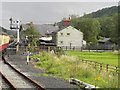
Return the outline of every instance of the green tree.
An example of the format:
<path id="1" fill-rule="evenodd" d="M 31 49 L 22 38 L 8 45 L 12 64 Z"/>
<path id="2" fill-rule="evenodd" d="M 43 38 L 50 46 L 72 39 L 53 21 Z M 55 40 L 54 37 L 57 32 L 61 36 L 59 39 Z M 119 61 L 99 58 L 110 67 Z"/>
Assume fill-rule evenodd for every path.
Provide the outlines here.
<path id="1" fill-rule="evenodd" d="M 100 23 L 101 27 L 101 30 L 98 35 L 104 37 L 109 38 L 110 36 L 110 34 L 113 29 L 113 21 L 112 17 L 103 17 L 98 19 Z"/>
<path id="2" fill-rule="evenodd" d="M 115 42 L 120 45 L 120 14 L 119 16 L 117 12 L 116 14 L 113 15 L 113 23 L 112 27 L 113 25 L 113 30 L 111 32 L 111 39 Z"/>
<path id="3" fill-rule="evenodd" d="M 31 37 L 31 42 L 30 42 L 32 46 L 36 46 L 37 44 L 36 45 L 37 40 L 40 36 L 40 33 L 36 30 L 35 30 L 34 26 L 31 26 L 28 28 L 27 29 L 24 33 L 26 37 L 27 35 L 30 39 Z"/>
<path id="4" fill-rule="evenodd" d="M 79 21 L 77 26 L 75 27 L 78 29 L 79 29 L 83 32 L 84 36 L 84 41 L 85 39 L 88 43 L 91 42 L 94 44 L 98 43 L 97 42 L 97 38 L 98 34 L 100 31 L 100 24 L 98 20 L 97 19 L 87 18 L 85 19 L 83 19 Z"/>
<path id="5" fill-rule="evenodd" d="M 30 28 L 29 26 L 25 32 L 25 35 L 28 36 L 32 36 L 34 38 L 39 38 L 40 36 L 39 32 L 36 30 L 35 30 L 34 26 L 30 26 Z"/>
<path id="6" fill-rule="evenodd" d="M 71 26 L 76 27 L 79 21 L 78 18 L 73 18 L 75 19 L 71 19 Z"/>

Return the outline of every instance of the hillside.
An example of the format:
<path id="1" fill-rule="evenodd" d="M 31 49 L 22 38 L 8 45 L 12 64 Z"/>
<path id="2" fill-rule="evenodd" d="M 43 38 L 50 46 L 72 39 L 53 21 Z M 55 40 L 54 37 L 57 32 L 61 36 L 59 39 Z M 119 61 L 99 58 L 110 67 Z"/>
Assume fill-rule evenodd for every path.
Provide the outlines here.
<path id="1" fill-rule="evenodd" d="M 112 7 L 104 8 L 95 12 L 93 12 L 89 14 L 87 14 L 81 17 L 82 18 L 95 18 L 106 17 L 110 17 L 114 15 L 114 14 L 119 12 L 120 14 L 120 9 L 118 9 L 120 6 L 118 7 L 119 6 L 114 6 Z"/>
<path id="2" fill-rule="evenodd" d="M 12 35 L 15 36 L 16 35 L 16 31 L 8 30 L 0 26 L 0 31 L 7 33 L 8 35 Z"/>
<path id="3" fill-rule="evenodd" d="M 97 18 L 110 17 L 114 15 L 116 13 L 120 13 L 120 9 L 117 8 L 120 8 L 120 6 L 111 6 L 113 7 L 104 8 L 95 12 L 90 13 L 88 14 L 84 14 L 84 16 L 80 17 L 76 17 L 75 14 L 73 19 L 71 16 L 71 23 L 72 27 L 74 22 L 75 24 L 74 20 L 77 19 L 75 20 L 80 20 L 86 18 Z M 61 21 L 57 23 L 59 27 L 62 27 L 62 19 Z M 77 25 L 77 22 L 76 23 Z"/>

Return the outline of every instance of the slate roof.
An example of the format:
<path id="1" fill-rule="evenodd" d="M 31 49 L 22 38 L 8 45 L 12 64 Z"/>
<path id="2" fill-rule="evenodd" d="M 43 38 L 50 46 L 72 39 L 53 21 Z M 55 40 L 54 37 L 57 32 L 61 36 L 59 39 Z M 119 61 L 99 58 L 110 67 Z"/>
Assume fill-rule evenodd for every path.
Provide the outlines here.
<path id="1" fill-rule="evenodd" d="M 63 27 L 62 27 L 55 31 L 52 31 L 56 33 L 70 26 L 65 26 Z"/>
<path id="2" fill-rule="evenodd" d="M 71 26 L 64 26 L 55 31 L 53 31 L 53 33 L 56 33 L 63 30 L 66 28 Z M 80 32 L 82 33 L 81 31 Z M 72 27 L 72 26 L 71 27 Z M 74 27 L 73 27 L 74 28 Z"/>
<path id="3" fill-rule="evenodd" d="M 59 28 L 54 26 L 50 24 L 45 24 L 41 25 L 39 24 L 34 24 L 34 28 L 37 30 L 38 30 L 39 33 L 43 36 L 46 34 L 51 34 L 53 32 L 58 30 Z M 21 27 L 22 25 L 22 30 L 26 30 L 29 26 L 30 28 L 30 25 L 26 24 L 22 24 Z"/>

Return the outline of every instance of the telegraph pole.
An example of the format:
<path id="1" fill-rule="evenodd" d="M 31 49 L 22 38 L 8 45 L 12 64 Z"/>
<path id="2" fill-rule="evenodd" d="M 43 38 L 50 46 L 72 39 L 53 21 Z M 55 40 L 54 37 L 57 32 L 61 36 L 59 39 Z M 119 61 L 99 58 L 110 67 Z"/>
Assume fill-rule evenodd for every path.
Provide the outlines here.
<path id="1" fill-rule="evenodd" d="M 10 20 L 10 29 L 13 30 L 15 29 L 17 32 L 17 41 L 16 52 L 18 52 L 19 48 L 19 33 L 20 25 L 20 21 L 18 20 L 13 21 L 13 19 L 12 18 L 8 19 Z"/>

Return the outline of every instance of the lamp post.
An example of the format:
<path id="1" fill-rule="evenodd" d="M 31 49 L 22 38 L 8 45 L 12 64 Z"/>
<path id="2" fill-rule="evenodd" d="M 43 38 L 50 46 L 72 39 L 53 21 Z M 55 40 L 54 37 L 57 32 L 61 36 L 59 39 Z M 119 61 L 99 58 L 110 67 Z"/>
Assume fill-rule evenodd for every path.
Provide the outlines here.
<path id="1" fill-rule="evenodd" d="M 13 30 L 15 29 L 17 32 L 17 43 L 16 52 L 18 52 L 19 48 L 19 33 L 20 25 L 20 21 L 19 20 L 13 21 L 12 17 L 8 20 L 10 20 L 10 29 Z"/>

